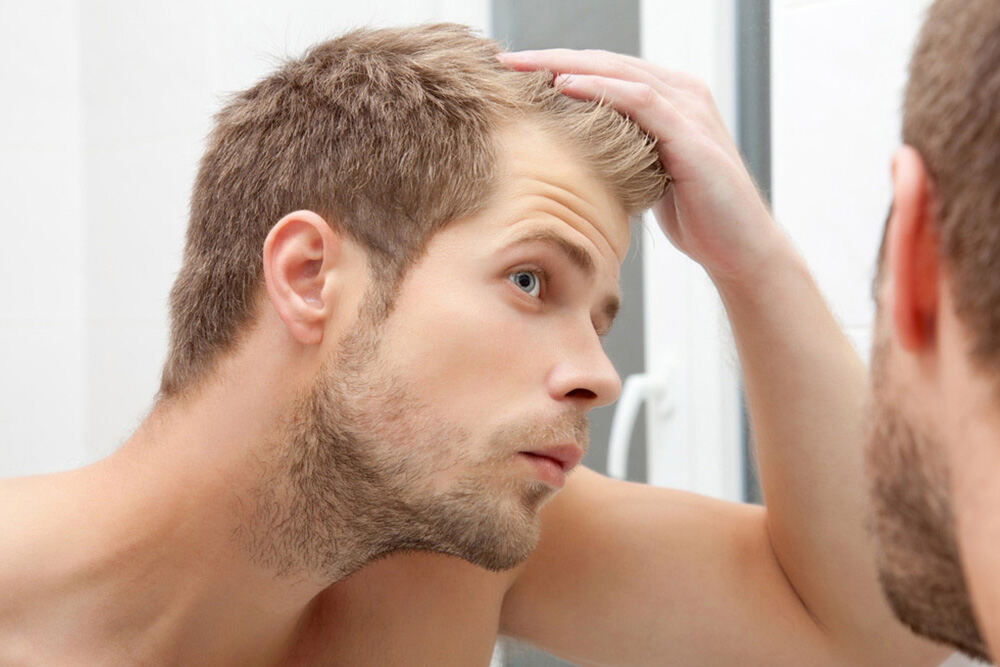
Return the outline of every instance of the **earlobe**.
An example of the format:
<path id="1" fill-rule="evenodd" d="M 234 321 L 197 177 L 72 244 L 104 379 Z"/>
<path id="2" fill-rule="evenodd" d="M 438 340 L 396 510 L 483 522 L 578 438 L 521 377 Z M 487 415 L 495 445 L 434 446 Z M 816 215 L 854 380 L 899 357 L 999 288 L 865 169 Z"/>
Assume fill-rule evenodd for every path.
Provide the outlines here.
<path id="1" fill-rule="evenodd" d="M 322 217 L 312 211 L 296 211 L 285 216 L 272 227 L 263 245 L 263 265 L 265 284 L 270 302 L 293 338 L 306 346 L 321 343 L 327 321 L 334 307 L 335 290 L 329 289 L 329 270 L 335 263 L 340 252 L 341 238 Z"/>
<path id="2" fill-rule="evenodd" d="M 922 158 L 914 148 L 905 145 L 895 153 L 892 172 L 894 197 L 892 214 L 888 224 L 888 276 L 891 281 L 891 315 L 894 329 L 901 347 L 916 354 L 933 342 L 936 334 L 939 280 L 938 240 L 934 224 L 932 185 Z"/>

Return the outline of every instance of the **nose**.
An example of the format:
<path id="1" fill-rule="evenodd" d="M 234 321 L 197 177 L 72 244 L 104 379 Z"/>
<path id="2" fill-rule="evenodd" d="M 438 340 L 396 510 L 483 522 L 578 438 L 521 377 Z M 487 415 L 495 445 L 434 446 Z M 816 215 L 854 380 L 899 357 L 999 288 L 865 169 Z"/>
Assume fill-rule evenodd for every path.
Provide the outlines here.
<path id="1" fill-rule="evenodd" d="M 612 363 L 600 344 L 597 334 L 593 333 L 585 343 L 574 352 L 563 348 L 564 354 L 552 369 L 548 379 L 549 391 L 552 398 L 558 401 L 568 401 L 573 403 L 584 412 L 593 408 L 612 403 L 621 392 L 621 380 Z"/>

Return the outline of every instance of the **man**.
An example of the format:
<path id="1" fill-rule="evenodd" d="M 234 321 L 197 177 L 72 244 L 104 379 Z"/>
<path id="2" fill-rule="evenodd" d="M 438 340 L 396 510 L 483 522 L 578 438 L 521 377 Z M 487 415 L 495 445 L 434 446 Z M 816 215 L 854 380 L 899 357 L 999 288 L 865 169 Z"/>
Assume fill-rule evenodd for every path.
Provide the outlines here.
<path id="1" fill-rule="evenodd" d="M 606 108 L 574 102 L 549 88 L 549 76 L 506 72 L 495 59 L 495 47 L 454 28 L 359 32 L 320 46 L 236 98 L 221 115 L 196 183 L 184 264 L 172 294 L 172 339 L 159 402 L 129 442 L 105 462 L 63 475 L 8 481 L 1 488 L 8 540 L 1 551 L 0 662 L 50 664 L 483 664 L 499 629 L 583 662 L 625 664 L 719 664 L 735 658 L 758 664 L 934 664 L 943 654 L 897 625 L 879 596 L 862 523 L 856 392 L 865 375 L 788 245 L 770 221 L 706 94 L 688 79 L 634 61 L 582 54 L 584 71 L 640 80 L 633 117 L 660 140 L 656 148 L 636 127 Z M 544 513 L 544 538 L 526 564 L 538 537 L 538 511 L 583 454 L 586 410 L 615 398 L 619 380 L 598 345 L 617 304 L 617 268 L 628 244 L 627 214 L 656 202 L 665 182 L 657 157 L 675 180 L 657 207 L 667 234 L 711 272 L 726 300 L 743 355 L 769 509 L 735 506 L 668 491 L 612 482 L 580 469 Z M 563 92 L 631 106 L 613 82 L 582 76 L 563 83 Z M 579 54 L 557 53 L 553 70 L 567 72 Z M 536 53 L 508 63 L 529 70 L 547 58 Z"/>
<path id="2" fill-rule="evenodd" d="M 648 136 L 613 110 L 570 100 L 551 88 L 549 75 L 510 72 L 496 60 L 497 46 L 455 25 L 358 32 L 321 44 L 232 100 L 219 116 L 195 184 L 184 262 L 171 294 L 172 331 L 160 395 L 150 415 L 120 450 L 103 462 L 65 474 L 7 481 L 2 487 L 5 534 L 0 610 L 0 664 L 274 663 L 307 645 L 302 634 L 327 611 L 315 601 L 325 587 L 383 555 L 414 549 L 451 554 L 489 570 L 506 570 L 523 561 L 537 541 L 538 511 L 584 454 L 587 409 L 614 400 L 620 383 L 599 342 L 618 308 L 617 270 L 628 244 L 627 214 L 650 206 L 667 182 Z"/>

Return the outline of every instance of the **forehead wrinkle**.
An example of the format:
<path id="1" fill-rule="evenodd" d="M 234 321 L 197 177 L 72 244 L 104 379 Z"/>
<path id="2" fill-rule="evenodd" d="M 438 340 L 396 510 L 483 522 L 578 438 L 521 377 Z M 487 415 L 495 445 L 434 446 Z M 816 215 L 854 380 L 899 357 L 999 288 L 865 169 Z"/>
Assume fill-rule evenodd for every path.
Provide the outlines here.
<path id="1" fill-rule="evenodd" d="M 581 269 L 588 279 L 595 280 L 598 274 L 598 265 L 594 258 L 594 254 L 603 257 L 593 240 L 577 227 L 566 223 L 565 216 L 546 211 L 536 206 L 515 209 L 504 225 L 509 230 L 504 236 L 503 247 L 510 247 L 522 243 L 533 241 L 545 242 L 558 247 L 574 265 Z M 607 262 L 609 266 L 617 284 L 619 264 L 612 262 Z M 555 218 L 556 223 L 547 222 L 547 218 Z M 594 252 L 588 251 L 587 246 L 594 248 Z"/>
<path id="2" fill-rule="evenodd" d="M 619 263 L 623 260 L 618 255 L 605 232 L 595 223 L 558 199 L 532 192 L 523 194 L 519 199 L 516 218 L 523 219 L 543 217 L 553 218 L 576 234 L 583 236 L 596 253 L 605 257 L 609 255 Z M 587 235 L 587 229 L 594 230 L 594 234 Z"/>
<path id="3" fill-rule="evenodd" d="M 598 207 L 586 198 L 578 194 L 570 187 L 566 187 L 548 176 L 537 173 L 528 173 L 520 176 L 517 180 L 528 182 L 512 194 L 516 197 L 524 197 L 534 204 L 540 210 L 559 217 L 566 217 L 559 212 L 565 212 L 576 225 L 571 225 L 581 230 L 587 226 L 593 228 L 604 242 L 608 250 L 621 262 L 625 258 L 619 255 L 609 236 L 599 223 L 603 217 Z M 541 206 L 537 206 L 539 201 L 543 202 Z M 604 221 L 609 224 L 613 221 Z"/>

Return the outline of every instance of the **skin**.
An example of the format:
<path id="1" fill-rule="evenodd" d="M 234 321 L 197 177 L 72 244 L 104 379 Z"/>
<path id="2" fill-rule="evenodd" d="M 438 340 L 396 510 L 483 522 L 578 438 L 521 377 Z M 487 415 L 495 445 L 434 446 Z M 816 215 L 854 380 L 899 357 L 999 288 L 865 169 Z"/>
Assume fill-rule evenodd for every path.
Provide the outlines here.
<path id="1" fill-rule="evenodd" d="M 611 480 L 579 468 L 540 513 L 542 541 L 523 565 L 497 574 L 441 554 L 396 554 L 376 561 L 331 585 L 317 576 L 281 577 L 250 562 L 229 537 L 240 520 L 232 495 L 255 485 L 281 417 L 355 324 L 368 271 L 363 252 L 306 211 L 279 222 L 264 251 L 267 287 L 259 325 L 184 410 L 156 410 L 118 454 L 94 466 L 66 474 L 6 482 L 0 486 L 8 546 L 0 547 L 0 600 L 0 661 L 14 663 L 401 664 L 487 664 L 497 632 L 528 641 L 582 664 L 934 665 L 947 653 L 907 632 L 893 617 L 879 589 L 865 517 L 861 440 L 866 373 L 832 318 L 800 259 L 770 219 L 702 83 L 633 59 L 596 52 L 554 51 L 508 56 L 509 66 L 573 74 L 564 91 L 579 98 L 604 97 L 660 139 L 659 153 L 675 184 L 655 209 L 662 228 L 678 248 L 702 264 L 719 289 L 730 317 L 742 362 L 767 507 L 752 507 Z M 598 341 L 628 239 L 623 211 L 566 148 L 543 136 L 513 131 L 501 136 L 507 191 L 486 212 L 441 231 L 405 283 L 384 340 L 387 356 L 473 433 L 484 434 L 505 415 L 580 413 L 615 398 L 619 382 Z M 504 244 L 528 225 L 543 225 L 583 248 L 595 269 L 589 279 L 569 263 L 545 270 L 564 286 L 540 307 L 518 294 L 506 274 L 560 255 L 549 243 L 510 254 Z M 512 457 L 510 470 L 533 470 Z"/>

